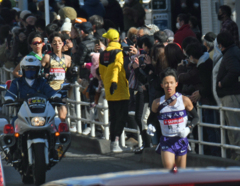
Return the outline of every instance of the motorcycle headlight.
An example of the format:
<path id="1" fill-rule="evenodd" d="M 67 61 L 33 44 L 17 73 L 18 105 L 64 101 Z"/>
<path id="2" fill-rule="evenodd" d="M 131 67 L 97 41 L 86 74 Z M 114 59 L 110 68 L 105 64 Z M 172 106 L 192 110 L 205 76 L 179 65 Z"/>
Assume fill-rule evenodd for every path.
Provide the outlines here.
<path id="1" fill-rule="evenodd" d="M 33 126 L 43 126 L 45 123 L 45 119 L 42 117 L 33 117 L 31 120 L 32 127 Z"/>

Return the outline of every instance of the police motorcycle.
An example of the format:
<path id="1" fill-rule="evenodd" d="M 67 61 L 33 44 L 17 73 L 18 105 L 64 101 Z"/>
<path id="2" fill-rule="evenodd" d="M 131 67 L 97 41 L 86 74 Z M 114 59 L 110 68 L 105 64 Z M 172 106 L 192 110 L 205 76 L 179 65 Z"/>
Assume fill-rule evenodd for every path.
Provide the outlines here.
<path id="1" fill-rule="evenodd" d="M 34 183 L 36 186 L 45 183 L 46 175 L 46 171 L 51 169 L 56 164 L 60 161 L 70 146 L 71 141 L 71 137 L 68 125 L 65 123 L 61 123 L 60 119 L 55 117 L 55 111 L 54 106 L 59 106 L 64 103 L 53 101 L 60 90 L 66 90 L 69 88 L 69 83 L 62 83 L 61 89 L 49 99 L 44 95 L 38 93 L 28 96 L 23 100 L 17 100 L 18 96 L 8 90 L 6 85 L 0 85 L 0 90 L 6 90 L 15 97 L 15 101 L 6 105 L 18 109 L 18 118 L 14 121 L 14 126 L 10 124 L 6 124 L 3 128 L 3 132 L 0 136 L 0 147 L 7 163 L 9 163 L 20 173 L 24 184 L 29 184 Z M 62 153 L 60 156 L 57 149 L 62 148 Z"/>

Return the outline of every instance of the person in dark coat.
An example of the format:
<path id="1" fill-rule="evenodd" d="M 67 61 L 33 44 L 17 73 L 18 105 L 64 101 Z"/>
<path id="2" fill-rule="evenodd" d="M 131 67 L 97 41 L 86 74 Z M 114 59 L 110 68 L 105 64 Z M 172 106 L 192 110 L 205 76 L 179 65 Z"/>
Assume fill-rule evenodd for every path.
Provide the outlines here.
<path id="1" fill-rule="evenodd" d="M 232 13 L 232 11 L 230 7 L 226 5 L 223 5 L 219 7 L 218 16 L 218 20 L 221 21 L 221 28 L 220 32 L 224 32 L 226 31 L 230 32 L 234 39 L 235 44 L 239 47 L 240 47 L 239 42 L 239 36 L 238 25 L 231 19 Z"/>
<path id="2" fill-rule="evenodd" d="M 95 43 L 95 39 L 93 35 L 93 33 L 92 24 L 89 22 L 84 22 L 80 24 L 76 23 L 74 26 L 78 29 L 78 31 L 80 34 L 82 41 L 79 45 L 78 50 L 75 48 L 72 49 L 72 60 L 74 64 L 80 66 L 80 78 L 89 79 L 89 76 L 90 72 L 88 69 L 84 68 L 84 63 L 89 62 L 91 62 L 91 58 L 90 53 L 93 52 L 94 52 Z"/>
<path id="3" fill-rule="evenodd" d="M 212 87 L 212 76 L 213 62 L 210 58 L 208 52 L 204 52 L 204 49 L 202 44 L 198 43 L 192 43 L 194 44 L 189 44 L 186 49 L 186 53 L 189 58 L 189 62 L 196 64 L 198 72 L 199 72 L 199 78 L 202 86 L 189 97 L 193 103 L 200 101 L 200 104 L 215 105 L 216 105 L 216 103 L 213 96 Z M 214 124 L 216 124 L 216 119 L 217 113 L 215 110 L 209 109 L 203 109 L 203 114 L 204 122 Z M 213 128 L 206 127 L 206 131 L 209 142 L 220 142 L 219 134 L 218 131 Z M 220 156 L 220 149 L 217 147 L 211 147 L 210 150 L 211 155 Z"/>
<path id="4" fill-rule="evenodd" d="M 184 95 L 192 95 L 193 92 L 200 89 L 201 85 L 201 83 L 198 70 L 196 64 L 190 62 L 186 60 L 182 60 L 182 62 L 178 64 L 177 72 L 178 74 L 178 82 L 182 84 L 182 89 L 181 93 Z"/>
<path id="5" fill-rule="evenodd" d="M 227 32 L 222 32 L 217 36 L 217 40 L 219 48 L 223 52 L 223 57 L 220 65 L 217 77 L 217 93 L 220 99 L 223 106 L 228 107 L 236 108 L 240 108 L 240 49 L 236 46 L 234 38 L 231 33 Z M 225 111 L 225 117 L 227 125 L 236 127 L 240 127 L 240 114 L 233 112 L 229 111 Z M 227 130 L 227 132 L 230 144 L 233 145 L 240 146 L 240 135 L 239 131 Z M 238 160 L 240 159 L 240 150 L 234 150 L 231 155 L 231 159 Z"/>

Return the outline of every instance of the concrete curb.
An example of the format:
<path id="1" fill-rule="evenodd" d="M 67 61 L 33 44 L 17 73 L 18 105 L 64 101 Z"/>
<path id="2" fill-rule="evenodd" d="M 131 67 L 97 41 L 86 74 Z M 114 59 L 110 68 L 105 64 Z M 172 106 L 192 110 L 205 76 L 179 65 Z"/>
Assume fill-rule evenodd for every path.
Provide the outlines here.
<path id="1" fill-rule="evenodd" d="M 78 149 L 92 153 L 99 154 L 105 154 L 110 152 L 110 141 L 108 140 L 95 138 L 79 134 L 75 133 L 72 133 L 71 135 L 72 143 L 71 141 L 71 146 Z"/>
<path id="2" fill-rule="evenodd" d="M 110 141 L 108 140 L 95 138 L 74 133 L 72 133 L 71 138 L 72 136 L 72 140 L 71 147 L 76 148 L 89 153 L 102 154 L 106 154 L 110 155 L 115 156 L 114 153 L 110 153 Z M 187 167 L 208 167 L 210 166 L 221 167 L 240 166 L 240 162 L 238 161 L 211 156 L 201 155 L 190 153 L 188 153 L 187 158 Z M 160 155 L 155 152 L 155 148 L 146 148 L 141 155 L 140 162 L 153 164 L 156 165 L 163 166 L 161 160 L 161 155 Z M 140 156 L 138 155 L 134 155 L 133 153 L 133 156 Z"/>

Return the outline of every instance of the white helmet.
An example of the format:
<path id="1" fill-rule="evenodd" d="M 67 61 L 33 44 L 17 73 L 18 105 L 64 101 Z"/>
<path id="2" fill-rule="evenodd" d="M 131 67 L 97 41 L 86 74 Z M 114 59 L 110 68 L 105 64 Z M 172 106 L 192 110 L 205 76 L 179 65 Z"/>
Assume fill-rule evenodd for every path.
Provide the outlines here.
<path id="1" fill-rule="evenodd" d="M 41 63 L 36 57 L 28 55 L 29 56 L 26 56 L 21 60 L 20 65 L 20 70 L 22 73 L 24 77 L 25 75 L 24 69 L 31 67 L 37 67 L 38 71 L 36 75 L 36 78 L 39 73 L 40 73 L 41 67 L 42 66 Z"/>

